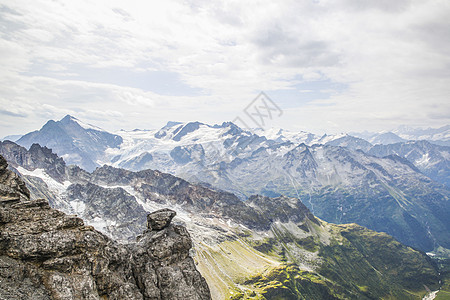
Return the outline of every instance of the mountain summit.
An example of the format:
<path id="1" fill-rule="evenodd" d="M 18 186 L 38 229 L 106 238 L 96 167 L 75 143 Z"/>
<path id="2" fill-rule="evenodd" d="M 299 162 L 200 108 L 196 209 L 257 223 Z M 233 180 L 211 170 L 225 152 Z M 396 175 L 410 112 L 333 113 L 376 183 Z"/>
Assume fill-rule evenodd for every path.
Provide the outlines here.
<path id="1" fill-rule="evenodd" d="M 64 118 L 56 122 L 52 120 L 48 121 L 40 130 L 29 133 L 20 138 L 17 143 L 27 148 L 36 143 L 50 148 L 65 160 L 69 164 L 74 164 L 79 165 L 88 170 L 94 170 L 98 165 L 97 160 L 101 158 L 104 151 L 109 148 L 117 148 L 123 141 L 121 137 L 107 132 L 95 126 L 87 124 L 67 114 Z"/>

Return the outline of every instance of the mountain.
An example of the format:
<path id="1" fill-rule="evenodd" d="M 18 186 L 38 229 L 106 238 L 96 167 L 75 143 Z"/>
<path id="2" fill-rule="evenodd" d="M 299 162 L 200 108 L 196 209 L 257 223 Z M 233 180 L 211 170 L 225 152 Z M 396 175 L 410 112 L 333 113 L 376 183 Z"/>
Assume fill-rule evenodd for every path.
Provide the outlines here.
<path id="1" fill-rule="evenodd" d="M 412 141 L 404 143 L 398 143 L 387 145 L 376 145 L 371 148 L 368 153 L 375 156 L 382 157 L 390 155 L 398 155 L 405 158 L 415 166 L 423 173 L 437 182 L 444 184 L 448 187 L 450 187 L 450 147 L 436 145 L 426 141 Z"/>
<path id="2" fill-rule="evenodd" d="M 67 163 L 79 165 L 88 170 L 92 170 L 99 166 L 97 162 L 102 156 L 105 150 L 109 148 L 117 148 L 122 142 L 122 138 L 117 135 L 111 134 L 97 127 L 85 123 L 69 115 L 56 122 L 52 120 L 48 121 L 40 130 L 29 133 L 17 140 L 17 143 L 27 148 L 36 143 L 51 148 L 59 155 L 64 158 Z"/>
<path id="3" fill-rule="evenodd" d="M 5 299 L 132 299 L 211 299 L 208 287 L 204 279 L 195 268 L 194 262 L 189 255 L 191 240 L 188 233 L 184 227 L 170 224 L 175 211 L 161 210 L 148 215 L 148 228 L 135 243 L 126 245 L 119 244 L 96 230 L 91 226 L 86 226 L 81 219 L 50 208 L 49 203 L 43 199 L 30 200 L 30 193 L 21 179 L 14 173 L 8 170 L 6 160 L 0 155 L 0 298 Z"/>
<path id="4" fill-rule="evenodd" d="M 121 240 L 132 239 L 142 230 L 139 226 L 129 227 L 144 213 L 167 206 L 178 212 L 172 223 L 185 225 L 192 236 L 197 267 L 207 281 L 214 299 L 376 299 L 380 298 L 419 299 L 426 293 L 426 288 L 437 290 L 439 278 L 435 267 L 426 255 L 403 245 L 384 233 L 377 233 L 355 224 L 337 225 L 327 223 L 315 217 L 299 199 L 282 196 L 271 198 L 264 196 L 253 196 L 243 202 L 230 193 L 187 182 L 180 178 L 154 170 L 145 170 L 137 172 L 105 166 L 89 173 L 75 166 L 65 166 L 64 178 L 53 178 L 45 170 L 55 168 L 38 161 L 59 161 L 45 148 L 38 152 L 47 154 L 48 159 L 34 156 L 18 145 L 14 148 L 9 144 L 8 150 L 10 161 L 14 168 L 22 174 L 27 182 L 34 182 L 35 189 L 30 193 L 52 194 L 57 204 L 77 212 L 88 224 L 92 224 L 110 236 L 118 236 Z M 27 157 L 28 166 L 18 164 L 20 157 Z M 155 238 L 172 235 L 155 233 Z M 40 164 L 41 168 L 29 167 Z M 161 248 L 151 246 L 155 251 Z M 163 247 L 160 253 L 166 253 Z"/>
<path id="5" fill-rule="evenodd" d="M 444 146 L 450 146 L 450 125 L 448 125 L 438 128 L 427 128 L 429 129 L 416 128 L 405 126 L 401 126 L 396 129 L 392 131 L 386 132 L 355 132 L 349 133 L 353 136 L 361 138 L 366 140 L 373 144 L 381 144 L 385 145 L 398 143 L 403 142 L 424 140 L 429 142 L 433 144 Z"/>
<path id="6" fill-rule="evenodd" d="M 445 146 L 450 146 L 450 125 L 446 125 L 439 128 L 430 128 L 424 129 L 420 128 L 416 128 L 405 126 L 401 126 L 392 132 L 407 140 L 426 140 L 432 143 Z"/>
<path id="7" fill-rule="evenodd" d="M 416 167 L 404 159 L 397 156 L 378 158 L 366 154 L 361 151 L 353 151 L 345 148 L 317 145 L 311 147 L 300 145 L 292 149 L 286 145 L 287 151 L 279 146 L 256 151 L 248 158 L 215 165 L 216 169 L 205 175 L 200 179 L 226 190 L 240 192 L 247 196 L 258 193 L 272 196 L 282 194 L 301 198 L 314 214 L 330 222 L 341 223 L 354 222 L 375 230 L 389 233 L 406 244 L 428 251 L 440 245 L 449 249 L 450 207 L 448 189 L 432 181 L 418 171 Z"/>
<path id="8" fill-rule="evenodd" d="M 291 142 L 285 135 L 292 139 L 295 135 L 283 130 L 272 131 L 270 138 L 246 131 L 229 122 L 213 126 L 197 122 L 184 123 L 170 122 L 160 130 L 138 130 L 118 132 L 123 141 L 119 146 L 107 148 L 102 154 L 95 152 L 103 161 L 115 167 L 138 171 L 150 168 L 170 173 L 190 181 L 225 190 L 244 200 L 255 193 L 275 197 L 281 195 L 301 198 L 314 214 L 328 222 L 342 223 L 355 222 L 374 230 L 387 232 L 405 244 L 429 251 L 441 246 L 449 249 L 449 190 L 426 177 L 422 172 L 445 184 L 448 177 L 448 150 L 436 150 L 433 146 L 420 148 L 420 144 L 407 144 L 420 149 L 413 151 L 429 157 L 431 163 L 419 164 L 416 155 L 408 155 L 408 151 L 382 151 L 380 146 L 373 146 L 361 139 L 347 135 L 315 137 L 302 132 L 297 137 L 309 139 L 310 143 L 321 142 L 327 145 L 315 144 L 311 146 Z M 367 151 L 373 155 L 365 154 L 361 149 Z"/>
<path id="9" fill-rule="evenodd" d="M 406 142 L 406 140 L 391 132 L 384 132 L 386 133 L 381 133 L 375 136 L 369 140 L 372 144 L 381 144 L 385 145 L 397 143 L 402 142 Z"/>
<path id="10" fill-rule="evenodd" d="M 261 147 L 276 144 L 276 142 L 243 130 L 231 122 L 213 126 L 196 122 L 188 123 L 170 123 L 158 131 L 136 130 L 119 132 L 124 141 L 118 149 L 107 149 L 106 161 L 114 166 L 127 168 L 133 170 L 140 170 L 148 168 L 160 169 L 175 174 L 182 172 L 183 166 L 196 161 L 201 161 L 200 169 L 210 164 L 226 159 L 230 159 L 235 156 L 244 156 L 250 151 L 254 151 Z"/>
<path id="11" fill-rule="evenodd" d="M 223 124 L 219 126 L 179 124 L 164 128 L 164 133 L 155 138 L 148 132 L 132 132 L 122 135 L 129 148 L 118 150 L 113 165 L 134 170 L 152 168 L 171 173 L 193 182 L 204 183 L 233 193 L 244 199 L 253 194 L 261 194 L 269 196 L 285 195 L 301 198 L 310 209 L 318 216 L 329 222 L 342 223 L 354 222 L 375 230 L 387 232 L 406 244 L 428 251 L 441 245 L 448 249 L 450 238 L 448 233 L 450 213 L 448 189 L 435 183 L 425 176 L 409 161 L 398 156 L 375 157 L 350 148 L 363 148 L 370 153 L 371 149 L 377 149 L 363 140 L 348 136 L 341 137 L 322 145 L 308 146 L 304 144 L 299 145 L 289 142 L 278 142 L 240 130 L 233 124 Z M 432 165 L 441 177 L 433 176 L 439 180 L 445 177 L 446 163 L 444 151 L 441 158 L 444 163 Z M 177 141 L 172 140 L 180 132 L 187 132 Z M 422 170 L 431 170 L 431 165 L 421 165 Z M 397 152 L 411 160 L 412 156 Z M 379 156 L 387 156 L 395 153 L 391 152 Z M 192 129 L 183 131 L 186 125 Z"/>
<path id="12" fill-rule="evenodd" d="M 311 146 L 315 144 L 325 144 L 334 140 L 346 137 L 348 135 L 344 133 L 338 134 L 327 134 L 319 135 L 308 132 L 302 131 L 297 132 L 284 129 L 280 128 L 271 128 L 265 129 L 257 128 L 252 130 L 257 135 L 266 137 L 268 139 L 273 140 L 279 142 L 291 142 L 297 144 L 303 143 L 307 145 Z"/>
<path id="13" fill-rule="evenodd" d="M 0 139 L 0 141 L 5 141 L 7 140 L 16 142 L 14 141 L 16 141 L 22 137 L 22 135 L 9 135 L 7 136 L 2 139 Z"/>
<path id="14" fill-rule="evenodd" d="M 361 150 L 365 152 L 367 152 L 372 146 L 372 144 L 363 139 L 351 136 L 347 135 L 330 141 L 325 143 L 325 145 L 334 146 L 344 147 L 355 150 Z"/>
<path id="15" fill-rule="evenodd" d="M 379 144 L 387 145 L 390 144 L 402 142 L 406 142 L 406 140 L 400 137 L 394 133 L 392 132 L 386 132 L 376 133 L 364 131 L 365 132 L 353 132 L 349 135 L 359 138 L 363 139 L 369 142 L 374 145 Z"/>

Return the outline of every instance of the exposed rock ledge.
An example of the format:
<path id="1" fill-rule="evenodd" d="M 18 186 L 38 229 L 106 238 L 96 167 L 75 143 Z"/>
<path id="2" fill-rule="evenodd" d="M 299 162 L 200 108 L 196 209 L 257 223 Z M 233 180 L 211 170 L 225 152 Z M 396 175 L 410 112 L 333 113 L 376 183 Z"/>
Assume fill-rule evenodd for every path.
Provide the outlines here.
<path id="1" fill-rule="evenodd" d="M 169 209 L 149 214 L 148 228 L 134 244 L 120 245 L 89 226 L 85 226 L 82 220 L 74 216 L 70 216 L 51 208 L 46 200 L 29 201 L 29 192 L 19 177 L 7 169 L 6 161 L 0 155 L 0 299 L 187 299 L 210 299 L 210 292 L 205 280 L 196 269 L 193 259 L 188 255 L 192 242 L 187 230 L 181 226 L 169 224 L 175 213 Z"/>

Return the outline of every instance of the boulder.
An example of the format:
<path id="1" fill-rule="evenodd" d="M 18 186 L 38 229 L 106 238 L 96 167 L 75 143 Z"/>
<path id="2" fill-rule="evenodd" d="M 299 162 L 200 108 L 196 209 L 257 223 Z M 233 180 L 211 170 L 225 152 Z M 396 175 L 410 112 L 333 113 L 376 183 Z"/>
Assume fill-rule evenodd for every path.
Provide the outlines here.
<path id="1" fill-rule="evenodd" d="M 147 228 L 151 231 L 159 231 L 169 226 L 171 221 L 175 217 L 176 213 L 176 212 L 170 209 L 165 208 L 151 213 L 147 216 Z"/>

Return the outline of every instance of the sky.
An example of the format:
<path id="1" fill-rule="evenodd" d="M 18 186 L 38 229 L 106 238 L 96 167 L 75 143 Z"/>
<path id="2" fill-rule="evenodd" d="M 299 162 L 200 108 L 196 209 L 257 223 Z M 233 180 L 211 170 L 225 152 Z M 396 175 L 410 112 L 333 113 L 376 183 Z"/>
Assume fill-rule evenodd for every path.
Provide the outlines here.
<path id="1" fill-rule="evenodd" d="M 236 120 L 249 123 L 248 108 L 263 110 L 254 99 L 263 91 L 279 110 L 265 125 L 321 133 L 392 130 L 400 125 L 423 127 L 439 127 L 450 123 L 450 0 L 379 0 L 211 1 L 163 1 L 109 0 L 83 1 L 0 0 L 0 137 L 12 134 L 22 134 L 38 129 L 49 119 L 58 120 L 68 114 L 110 131 L 139 128 L 144 129 L 160 128 L 168 121 L 198 121 L 213 124 Z"/>

